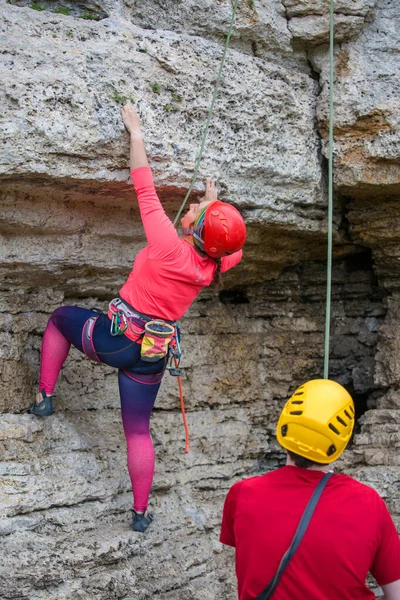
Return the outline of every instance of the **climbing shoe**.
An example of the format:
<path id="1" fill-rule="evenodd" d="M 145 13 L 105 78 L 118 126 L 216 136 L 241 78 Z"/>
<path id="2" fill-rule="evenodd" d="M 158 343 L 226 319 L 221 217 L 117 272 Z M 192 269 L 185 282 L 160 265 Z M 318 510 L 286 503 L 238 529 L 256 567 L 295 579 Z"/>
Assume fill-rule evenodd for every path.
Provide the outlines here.
<path id="1" fill-rule="evenodd" d="M 133 516 L 132 525 L 132 530 L 139 532 L 144 532 L 148 527 L 151 523 L 155 517 L 151 513 L 147 511 L 144 513 L 139 513 L 132 509 Z"/>
<path id="2" fill-rule="evenodd" d="M 35 402 L 30 408 L 29 412 L 38 416 L 49 416 L 54 413 L 53 404 L 53 396 L 47 396 L 43 389 L 39 394 L 42 396 L 42 401 L 39 403 Z"/>

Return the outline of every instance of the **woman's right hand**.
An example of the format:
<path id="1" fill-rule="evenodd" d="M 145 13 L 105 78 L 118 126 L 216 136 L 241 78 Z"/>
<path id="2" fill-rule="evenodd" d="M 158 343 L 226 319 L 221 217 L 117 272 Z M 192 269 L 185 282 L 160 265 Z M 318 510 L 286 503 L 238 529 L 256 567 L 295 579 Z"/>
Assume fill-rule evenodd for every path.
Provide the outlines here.
<path id="1" fill-rule="evenodd" d="M 148 167 L 148 162 L 144 144 L 143 136 L 141 130 L 139 118 L 132 104 L 128 103 L 121 108 L 121 116 L 126 128 L 130 134 L 130 169 L 133 170 L 142 167 Z"/>
<path id="2" fill-rule="evenodd" d="M 142 138 L 141 129 L 139 118 L 135 110 L 133 105 L 130 103 L 126 103 L 121 109 L 121 116 L 124 124 L 126 128 L 130 134 Z"/>

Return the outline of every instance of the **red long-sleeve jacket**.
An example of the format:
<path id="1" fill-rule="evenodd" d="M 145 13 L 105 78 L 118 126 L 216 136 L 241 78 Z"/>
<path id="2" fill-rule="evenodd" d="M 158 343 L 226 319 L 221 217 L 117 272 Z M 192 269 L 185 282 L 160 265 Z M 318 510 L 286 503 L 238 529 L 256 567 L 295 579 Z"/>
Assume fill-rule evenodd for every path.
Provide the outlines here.
<path id="1" fill-rule="evenodd" d="M 139 207 L 148 245 L 137 254 L 130 274 L 119 295 L 138 311 L 153 317 L 174 321 L 180 319 L 198 295 L 203 287 L 210 285 L 217 267 L 215 260 L 207 256 L 201 257 L 193 246 L 179 236 L 172 222 L 166 215 L 155 190 L 151 170 L 147 166 L 132 170 L 131 175 L 137 196 Z M 221 272 L 225 272 L 239 263 L 242 257 L 242 250 L 221 259 L 222 265 Z"/>

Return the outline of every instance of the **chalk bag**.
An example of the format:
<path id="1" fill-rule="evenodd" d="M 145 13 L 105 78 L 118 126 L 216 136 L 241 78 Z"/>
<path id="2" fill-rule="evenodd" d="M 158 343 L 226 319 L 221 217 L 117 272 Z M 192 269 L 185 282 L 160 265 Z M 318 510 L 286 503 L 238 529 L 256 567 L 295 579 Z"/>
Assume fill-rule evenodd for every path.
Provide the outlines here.
<path id="1" fill-rule="evenodd" d="M 145 330 L 141 346 L 141 359 L 150 362 L 155 362 L 167 356 L 170 344 L 174 337 L 175 333 L 175 327 L 162 320 L 150 320 L 145 325 Z"/>

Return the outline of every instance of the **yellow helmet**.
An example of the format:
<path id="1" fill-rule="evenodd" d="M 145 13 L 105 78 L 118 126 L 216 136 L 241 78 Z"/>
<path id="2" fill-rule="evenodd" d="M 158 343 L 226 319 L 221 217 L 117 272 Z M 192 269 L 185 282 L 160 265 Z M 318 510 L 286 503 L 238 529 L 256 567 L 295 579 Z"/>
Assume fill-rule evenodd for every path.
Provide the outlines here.
<path id="1" fill-rule="evenodd" d="M 330 463 L 337 459 L 344 450 L 350 440 L 354 425 L 355 417 L 354 403 L 350 395 L 339 383 L 326 379 L 317 379 L 306 382 L 296 390 L 283 409 L 277 425 L 277 439 L 280 445 L 288 450 L 317 463 Z"/>

